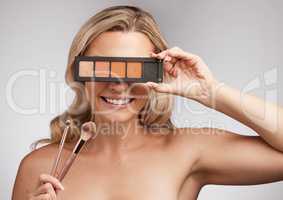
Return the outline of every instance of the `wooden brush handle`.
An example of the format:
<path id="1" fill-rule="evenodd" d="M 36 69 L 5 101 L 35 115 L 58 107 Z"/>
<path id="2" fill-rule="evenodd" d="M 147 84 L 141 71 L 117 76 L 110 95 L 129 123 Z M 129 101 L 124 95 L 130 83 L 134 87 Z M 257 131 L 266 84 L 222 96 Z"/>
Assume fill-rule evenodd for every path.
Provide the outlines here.
<path id="1" fill-rule="evenodd" d="M 67 125 L 64 129 L 62 137 L 60 142 L 58 151 L 52 167 L 50 174 L 53 176 L 55 176 L 57 174 L 57 170 L 59 163 L 61 159 L 61 156 L 63 148 L 65 143 L 66 137 L 68 133 L 69 127 L 69 122 L 65 122 L 67 123 Z"/>
<path id="2" fill-rule="evenodd" d="M 72 153 L 71 155 L 66 162 L 62 170 L 58 176 L 58 180 L 61 181 L 62 181 L 67 173 L 71 167 L 77 155 L 77 154 Z"/>

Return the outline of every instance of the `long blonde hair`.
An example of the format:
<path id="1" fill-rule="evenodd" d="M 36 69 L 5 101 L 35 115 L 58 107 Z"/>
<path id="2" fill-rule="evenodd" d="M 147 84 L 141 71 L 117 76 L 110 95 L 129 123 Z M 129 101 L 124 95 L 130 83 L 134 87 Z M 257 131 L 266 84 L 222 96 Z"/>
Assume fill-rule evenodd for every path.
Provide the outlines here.
<path id="1" fill-rule="evenodd" d="M 88 20 L 80 29 L 73 40 L 68 57 L 68 62 L 65 77 L 66 82 L 72 89 L 75 93 L 75 99 L 67 110 L 53 119 L 52 119 L 50 123 L 51 137 L 48 142 L 53 143 L 58 143 L 61 139 L 63 130 L 65 127 L 65 123 L 68 119 L 73 122 L 66 141 L 71 142 L 77 140 L 80 135 L 80 127 L 83 123 L 92 120 L 92 113 L 90 103 L 87 101 L 84 86 L 74 80 L 73 73 L 75 56 L 83 55 L 90 43 L 103 32 L 110 31 L 120 31 L 127 32 L 134 31 L 144 33 L 151 41 L 155 48 L 155 52 L 159 52 L 163 50 L 167 49 L 167 43 L 161 34 L 157 24 L 151 14 L 137 7 L 131 6 L 112 6 L 114 7 L 109 7 L 99 12 Z M 173 104 L 173 97 L 167 94 L 162 94 L 151 91 L 147 103 L 140 113 L 139 118 L 140 124 L 149 127 L 157 125 L 161 127 L 173 128 L 174 127 L 170 120 Z M 169 80 L 168 74 L 164 72 L 164 80 L 165 82 Z M 38 142 L 47 142 L 46 140 L 42 140 Z"/>

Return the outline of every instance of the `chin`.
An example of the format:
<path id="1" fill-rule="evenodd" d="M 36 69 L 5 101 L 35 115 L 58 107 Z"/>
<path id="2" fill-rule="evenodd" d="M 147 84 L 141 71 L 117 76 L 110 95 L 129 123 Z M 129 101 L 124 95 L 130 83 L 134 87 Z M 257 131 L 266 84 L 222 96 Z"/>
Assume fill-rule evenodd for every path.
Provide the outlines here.
<path id="1" fill-rule="evenodd" d="M 125 114 L 114 112 L 116 113 L 112 113 L 107 115 L 102 115 L 101 118 L 103 122 L 110 123 L 125 123 L 137 118 L 137 116 L 135 115 L 129 114 Z"/>

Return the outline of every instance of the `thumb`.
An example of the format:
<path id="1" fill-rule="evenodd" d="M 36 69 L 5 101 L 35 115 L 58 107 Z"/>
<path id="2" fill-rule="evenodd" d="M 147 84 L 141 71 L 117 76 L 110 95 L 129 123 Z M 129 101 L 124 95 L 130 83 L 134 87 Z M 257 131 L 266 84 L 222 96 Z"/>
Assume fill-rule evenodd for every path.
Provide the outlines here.
<path id="1" fill-rule="evenodd" d="M 163 83 L 147 82 L 146 84 L 149 88 L 153 89 L 157 92 L 164 93 L 169 93 L 174 92 L 171 89 L 169 84 Z"/>

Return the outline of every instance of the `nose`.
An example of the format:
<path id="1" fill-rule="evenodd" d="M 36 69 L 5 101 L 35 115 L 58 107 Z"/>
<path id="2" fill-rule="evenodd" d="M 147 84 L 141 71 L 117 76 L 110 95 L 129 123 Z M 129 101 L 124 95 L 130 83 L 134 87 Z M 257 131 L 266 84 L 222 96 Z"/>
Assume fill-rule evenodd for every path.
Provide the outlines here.
<path id="1" fill-rule="evenodd" d="M 124 92 L 128 89 L 129 85 L 128 83 L 124 82 L 110 82 L 108 86 L 110 90 L 117 93 L 121 93 Z"/>

